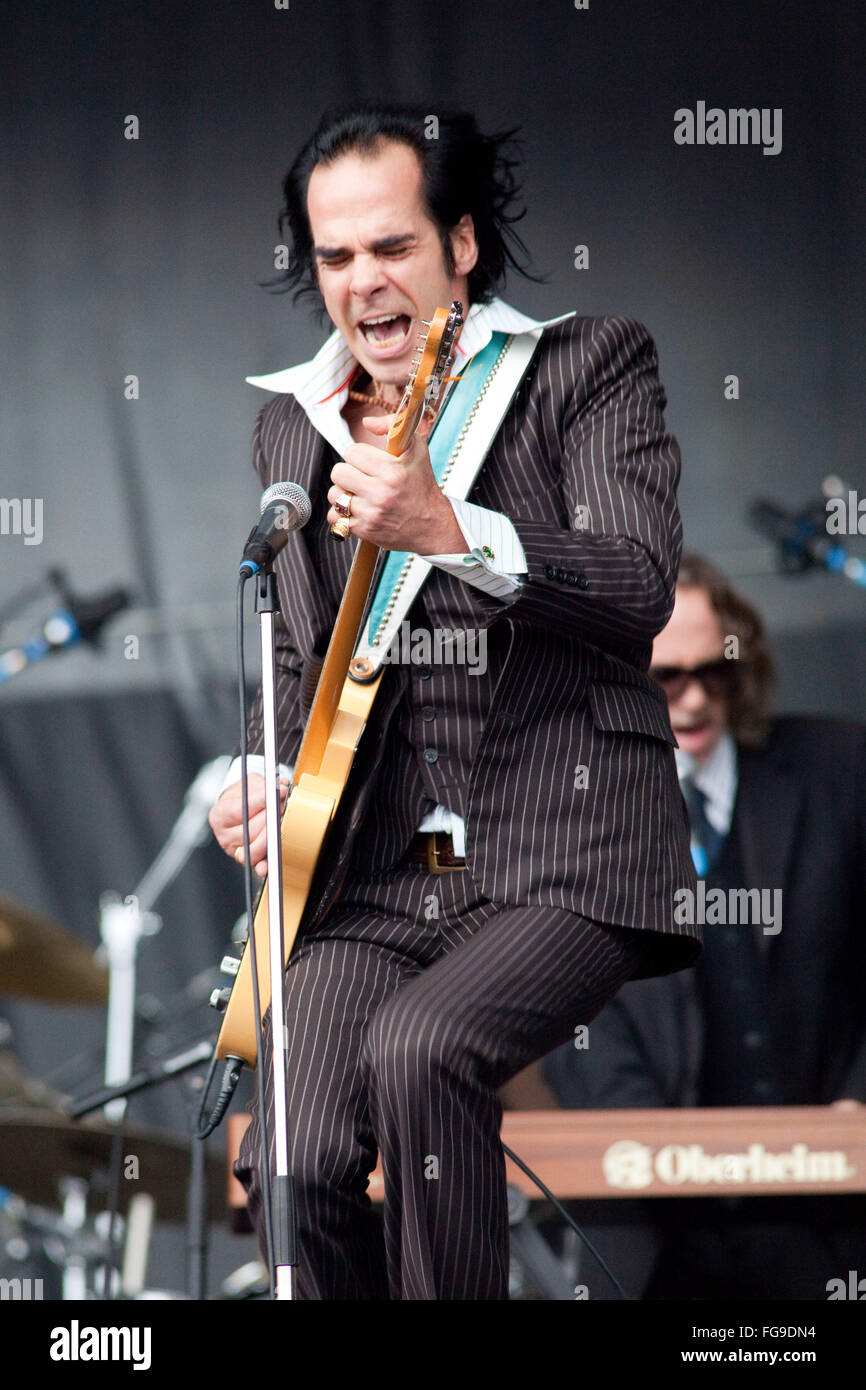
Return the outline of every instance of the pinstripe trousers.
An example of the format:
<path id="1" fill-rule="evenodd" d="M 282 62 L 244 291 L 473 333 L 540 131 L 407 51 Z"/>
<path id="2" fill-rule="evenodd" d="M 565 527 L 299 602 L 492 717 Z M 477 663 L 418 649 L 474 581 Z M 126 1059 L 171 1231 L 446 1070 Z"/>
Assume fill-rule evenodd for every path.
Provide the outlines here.
<path id="1" fill-rule="evenodd" d="M 501 1111 L 496 1088 L 530 1063 L 567 1039 L 578 1024 L 590 1022 L 651 951 L 652 933 L 600 925 L 558 907 L 496 905 L 478 895 L 467 870 L 432 876 L 423 865 L 404 865 L 368 884 L 355 883 L 314 932 L 299 940 L 287 971 L 289 1123 L 299 1227 L 298 1297 L 327 1300 L 390 1299 L 496 1300 L 508 1297 L 508 1224 L 504 1159 L 499 1138 Z M 248 1191 L 250 1215 L 261 1242 L 264 1228 L 258 1164 L 259 1124 L 256 1106 L 234 1171 Z M 379 1151 L 385 1185 L 384 1231 L 365 1191 Z M 272 1076 L 266 1076 L 266 1103 L 272 1118 Z"/>

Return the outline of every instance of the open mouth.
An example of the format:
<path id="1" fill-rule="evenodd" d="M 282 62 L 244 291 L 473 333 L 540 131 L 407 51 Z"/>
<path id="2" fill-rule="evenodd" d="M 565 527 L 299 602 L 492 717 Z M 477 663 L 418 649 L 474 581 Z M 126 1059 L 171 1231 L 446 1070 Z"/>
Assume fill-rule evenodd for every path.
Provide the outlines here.
<path id="1" fill-rule="evenodd" d="M 403 345 L 411 327 L 411 318 L 403 313 L 395 315 L 381 315 L 363 320 L 359 326 L 367 342 L 374 347 L 383 350 L 395 348 Z"/>

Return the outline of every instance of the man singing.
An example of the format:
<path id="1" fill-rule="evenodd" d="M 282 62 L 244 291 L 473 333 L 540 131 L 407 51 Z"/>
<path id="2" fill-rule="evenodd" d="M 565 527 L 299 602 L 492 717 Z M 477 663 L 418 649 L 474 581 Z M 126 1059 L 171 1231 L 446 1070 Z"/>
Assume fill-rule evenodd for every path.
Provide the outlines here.
<path id="1" fill-rule="evenodd" d="M 290 250 L 287 286 L 319 296 L 336 330 L 311 362 L 254 382 L 277 393 L 260 412 L 253 457 L 260 481 L 297 480 L 314 502 L 310 524 L 291 536 L 276 565 L 283 611 L 279 634 L 280 757 L 291 765 L 300 745 L 311 680 L 329 638 L 355 544 L 335 540 L 329 527 L 348 514 L 349 535 L 429 562 L 429 572 L 406 617 L 412 633 L 474 632 L 483 662 L 390 660 L 350 785 L 343 873 L 310 903 L 287 973 L 289 1112 L 300 1231 L 299 1293 L 315 1299 L 505 1299 L 508 1293 L 508 1229 L 498 1087 L 593 1018 L 625 981 L 679 970 L 696 960 L 701 930 L 674 920 L 674 893 L 695 881 L 666 705 L 647 673 L 653 638 L 670 616 L 682 539 L 676 504 L 679 450 L 665 428 L 655 349 L 643 326 L 624 318 L 565 317 L 539 325 L 495 297 L 509 265 L 518 270 L 514 170 L 503 138 L 483 136 L 468 114 L 440 112 L 436 130 L 423 110 L 369 105 L 326 115 L 285 178 L 283 219 Z M 527 347 L 498 424 L 475 458 L 471 485 L 452 487 L 436 436 L 461 429 L 460 380 L 440 397 L 436 421 L 394 459 L 382 447 L 425 321 L 457 299 L 465 317 L 451 374 L 486 397 L 502 390 L 498 362 Z M 240 786 L 225 789 L 210 819 L 227 853 L 243 857 Z M 263 1226 L 255 1114 L 237 1165 L 258 1231 Z M 250 776 L 250 824 L 254 867 L 266 873 L 263 781 Z M 379 1153 L 385 1181 L 384 1244 L 365 1187 Z M 251 748 L 262 747 L 259 707 L 252 718 Z"/>

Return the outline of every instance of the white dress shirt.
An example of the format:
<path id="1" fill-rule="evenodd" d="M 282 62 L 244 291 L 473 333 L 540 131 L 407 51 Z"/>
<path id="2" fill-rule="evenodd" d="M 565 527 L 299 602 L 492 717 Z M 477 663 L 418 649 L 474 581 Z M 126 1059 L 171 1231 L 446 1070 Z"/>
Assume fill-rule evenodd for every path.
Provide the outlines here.
<path id="1" fill-rule="evenodd" d="M 694 784 L 705 796 L 705 813 L 709 822 L 715 830 L 724 835 L 728 834 L 732 820 L 738 781 L 738 768 L 736 744 L 731 734 L 725 730 L 707 761 L 699 767 L 690 755 L 681 749 L 675 750 L 678 774 L 681 781 L 690 774 Z"/>

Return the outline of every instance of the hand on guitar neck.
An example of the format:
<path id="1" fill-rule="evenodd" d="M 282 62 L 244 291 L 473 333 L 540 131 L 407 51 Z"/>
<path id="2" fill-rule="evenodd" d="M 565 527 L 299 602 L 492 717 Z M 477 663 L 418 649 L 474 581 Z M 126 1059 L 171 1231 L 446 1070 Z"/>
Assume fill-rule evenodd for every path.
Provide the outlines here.
<path id="1" fill-rule="evenodd" d="M 404 452 L 396 456 L 373 444 L 357 442 L 347 449 L 345 460 L 335 464 L 331 474 L 332 485 L 327 494 L 331 506 L 326 519 L 331 526 L 341 518 L 333 505 L 347 493 L 351 496 L 350 534 L 386 550 L 413 552 L 420 555 L 463 553 L 467 546 L 451 505 L 443 494 L 435 477 L 426 443 L 419 433 L 415 433 Z M 366 434 L 384 439 L 396 419 L 394 415 L 364 416 L 362 423 Z"/>

